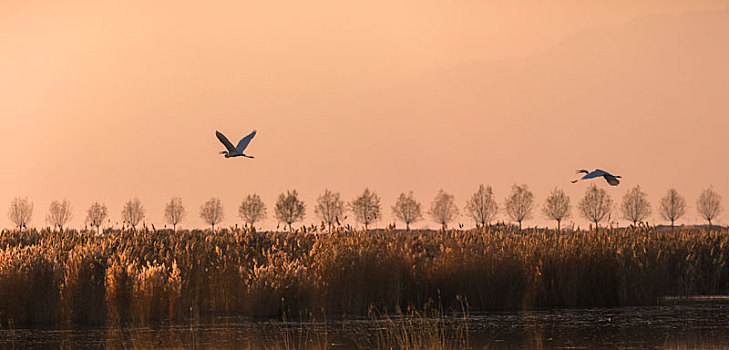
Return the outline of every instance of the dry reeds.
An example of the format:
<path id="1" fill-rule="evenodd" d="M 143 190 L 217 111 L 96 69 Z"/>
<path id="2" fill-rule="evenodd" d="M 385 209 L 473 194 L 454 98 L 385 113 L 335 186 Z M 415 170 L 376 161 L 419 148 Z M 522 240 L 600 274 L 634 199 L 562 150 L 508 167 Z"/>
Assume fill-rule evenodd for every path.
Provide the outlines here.
<path id="1" fill-rule="evenodd" d="M 663 296 L 728 293 L 729 289 L 729 234 L 725 231 L 686 230 L 663 233 L 649 227 L 635 228 L 569 232 L 538 231 L 522 234 L 507 229 L 433 232 L 366 232 L 338 230 L 326 235 L 306 233 L 258 233 L 250 230 L 224 231 L 212 235 L 199 231 L 160 231 L 114 232 L 101 236 L 78 232 L 27 231 L 0 235 L 0 325 L 33 325 L 66 322 L 74 324 L 153 324 L 167 321 L 212 316 L 241 315 L 260 317 L 309 314 L 364 315 L 373 307 L 388 315 L 406 310 L 420 310 L 437 299 L 444 310 L 459 310 L 462 304 L 457 299 L 467 300 L 472 311 L 557 307 L 653 304 Z"/>

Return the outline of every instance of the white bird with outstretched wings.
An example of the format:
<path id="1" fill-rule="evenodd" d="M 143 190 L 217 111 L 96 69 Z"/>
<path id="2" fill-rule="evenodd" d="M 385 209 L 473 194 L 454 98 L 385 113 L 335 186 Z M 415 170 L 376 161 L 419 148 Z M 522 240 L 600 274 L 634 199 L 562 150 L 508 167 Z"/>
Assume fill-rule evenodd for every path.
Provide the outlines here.
<path id="1" fill-rule="evenodd" d="M 572 181 L 573 184 L 581 180 L 585 180 L 599 177 L 603 177 L 611 186 L 617 186 L 620 182 L 619 178 L 622 176 L 616 176 L 609 173 L 601 169 L 597 169 L 591 172 L 587 170 L 582 169 L 577 171 L 578 174 L 582 173 L 586 174 L 584 176 L 578 179 Z"/>
<path id="2" fill-rule="evenodd" d="M 242 138 L 235 147 L 233 145 L 228 139 L 227 137 L 218 131 L 216 131 L 216 136 L 225 147 L 227 151 L 221 151 L 220 154 L 224 154 L 226 158 L 236 157 L 241 156 L 249 158 L 254 158 L 253 156 L 247 155 L 243 153 L 253 138 L 256 134 L 256 129 L 248 135 Z"/>

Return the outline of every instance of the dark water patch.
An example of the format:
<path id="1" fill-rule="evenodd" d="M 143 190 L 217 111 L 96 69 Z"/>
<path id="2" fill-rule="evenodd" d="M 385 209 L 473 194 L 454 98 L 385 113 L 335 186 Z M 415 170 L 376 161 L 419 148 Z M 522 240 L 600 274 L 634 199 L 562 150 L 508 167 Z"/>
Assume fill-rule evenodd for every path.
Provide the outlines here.
<path id="1" fill-rule="evenodd" d="M 398 336 L 403 324 L 413 325 L 403 333 L 415 333 L 422 338 L 434 335 L 452 338 L 444 343 L 450 347 L 459 348 L 465 340 L 468 348 L 481 349 L 593 349 L 597 348 L 620 349 L 729 349 L 729 301 L 725 299 L 671 302 L 651 307 L 636 307 L 552 310 L 496 313 L 470 315 L 466 318 L 450 318 L 446 319 L 393 317 L 377 319 L 338 319 L 323 321 L 284 322 L 278 321 L 256 321 L 238 318 L 217 318 L 201 322 L 151 328 L 28 329 L 0 330 L 0 347 L 22 349 L 56 349 L 60 348 L 89 349 L 107 348 L 112 349 L 147 348 L 167 349 L 192 348 L 237 349 L 278 348 L 332 348 L 337 349 L 376 348 L 394 344 L 385 340 L 390 335 Z"/>

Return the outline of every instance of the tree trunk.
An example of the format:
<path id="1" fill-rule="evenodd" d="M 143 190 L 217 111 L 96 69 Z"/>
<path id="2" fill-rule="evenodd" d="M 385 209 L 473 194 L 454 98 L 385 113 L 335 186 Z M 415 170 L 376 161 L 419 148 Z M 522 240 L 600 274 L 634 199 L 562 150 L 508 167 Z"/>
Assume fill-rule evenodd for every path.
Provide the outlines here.
<path id="1" fill-rule="evenodd" d="M 410 231 L 409 224 L 410 223 L 406 221 L 406 231 Z"/>
<path id="2" fill-rule="evenodd" d="M 711 230 L 712 226 L 712 224 L 711 219 L 708 219 L 709 226 L 709 230 Z"/>
<path id="3" fill-rule="evenodd" d="M 521 233 L 522 227 L 522 221 L 520 220 L 518 221 L 519 225 L 519 230 Z"/>
<path id="4" fill-rule="evenodd" d="M 557 224 L 558 224 L 557 228 L 558 232 L 561 232 L 561 220 L 557 220 Z"/>
<path id="5" fill-rule="evenodd" d="M 674 221 L 672 218 L 671 223 L 671 229 L 673 232 L 674 226 Z"/>

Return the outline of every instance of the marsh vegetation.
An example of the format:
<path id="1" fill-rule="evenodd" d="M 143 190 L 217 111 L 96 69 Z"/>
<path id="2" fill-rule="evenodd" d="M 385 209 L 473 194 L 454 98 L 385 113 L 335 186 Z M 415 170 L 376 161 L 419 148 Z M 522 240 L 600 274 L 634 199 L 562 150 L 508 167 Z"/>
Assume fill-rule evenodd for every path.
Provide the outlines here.
<path id="1" fill-rule="evenodd" d="M 221 229 L 214 234 L 202 231 L 144 230 L 113 231 L 98 235 L 93 232 L 34 230 L 3 233 L 0 237 L 0 323 L 3 327 L 25 325 L 103 324 L 146 325 L 204 317 L 241 316 L 257 318 L 280 318 L 284 315 L 339 315 L 366 316 L 374 310 L 385 315 L 435 306 L 446 315 L 461 312 L 465 304 L 471 312 L 576 307 L 609 307 L 631 305 L 655 305 L 662 297 L 729 293 L 729 233 L 721 230 L 658 230 L 652 227 L 566 232 L 499 226 L 476 230 L 414 231 L 349 231 L 337 227 L 330 233 L 304 231 L 279 233 Z"/>

